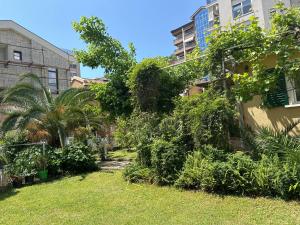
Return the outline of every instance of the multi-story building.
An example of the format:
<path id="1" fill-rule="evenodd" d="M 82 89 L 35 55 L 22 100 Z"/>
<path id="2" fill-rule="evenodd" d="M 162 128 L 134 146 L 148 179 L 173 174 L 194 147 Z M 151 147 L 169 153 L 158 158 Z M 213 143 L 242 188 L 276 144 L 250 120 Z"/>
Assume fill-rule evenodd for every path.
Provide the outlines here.
<path id="1" fill-rule="evenodd" d="M 176 37 L 174 43 L 177 48 L 175 52 L 176 57 L 184 60 L 184 46 L 182 40 L 182 28 L 187 26 L 194 27 L 194 32 L 195 38 L 201 50 L 205 50 L 207 46 L 206 38 L 215 27 L 217 25 L 223 28 L 231 24 L 238 23 L 245 23 L 249 22 L 250 17 L 253 16 L 257 18 L 261 27 L 266 29 L 270 28 L 270 18 L 272 10 L 277 2 L 282 2 L 288 7 L 296 6 L 300 6 L 300 0 L 207 0 L 205 6 L 201 6 L 191 17 L 191 22 L 171 32 Z M 191 48 L 190 51 L 195 48 Z"/>
<path id="2" fill-rule="evenodd" d="M 176 45 L 176 49 L 174 53 L 178 61 L 186 59 L 186 55 L 192 51 L 196 46 L 196 38 L 194 22 L 190 22 L 178 28 L 171 31 L 172 35 L 175 37 L 174 42 L 175 47 Z"/>
<path id="3" fill-rule="evenodd" d="M 33 73 L 39 76 L 45 85 L 50 88 L 51 92 L 56 94 L 70 87 L 72 76 L 80 76 L 80 66 L 70 51 L 64 50 L 57 47 L 11 20 L 0 20 L 0 89 L 4 89 L 13 86 L 18 80 L 20 74 L 27 73 Z"/>
<path id="4" fill-rule="evenodd" d="M 220 12 L 220 26 L 225 27 L 230 24 L 237 23 L 247 23 L 252 15 L 257 18 L 261 27 L 266 29 L 270 28 L 270 21 L 272 10 L 277 3 L 282 2 L 288 7 L 296 6 L 300 6 L 300 0 L 217 0 L 214 4 L 218 5 Z"/>

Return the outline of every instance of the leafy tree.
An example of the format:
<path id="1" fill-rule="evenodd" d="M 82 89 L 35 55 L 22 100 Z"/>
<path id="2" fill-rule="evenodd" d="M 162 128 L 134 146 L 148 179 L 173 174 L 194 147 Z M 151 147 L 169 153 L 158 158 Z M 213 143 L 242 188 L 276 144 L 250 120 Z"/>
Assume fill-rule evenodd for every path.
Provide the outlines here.
<path id="1" fill-rule="evenodd" d="M 74 22 L 73 25 L 74 30 L 80 34 L 80 38 L 87 44 L 87 50 L 75 50 L 75 55 L 78 61 L 85 65 L 94 68 L 103 67 L 105 70 L 106 77 L 110 79 L 109 83 L 104 85 L 102 84 L 93 84 L 91 90 L 95 92 L 97 97 L 101 103 L 102 111 L 110 112 L 112 117 L 123 115 L 127 115 L 131 113 L 132 109 L 130 102 L 130 95 L 129 90 L 126 84 L 128 72 L 132 66 L 136 64 L 135 55 L 135 49 L 132 43 L 129 44 L 129 50 L 126 50 L 119 41 L 110 36 L 107 32 L 103 21 L 96 17 L 82 17 L 79 22 Z"/>
<path id="2" fill-rule="evenodd" d="M 174 107 L 173 99 L 183 92 L 186 85 L 186 81 L 180 76 L 178 76 L 172 68 L 167 68 L 168 62 L 166 58 L 159 57 L 151 59 L 145 59 L 134 67 L 129 77 L 128 85 L 130 89 L 133 96 L 134 102 L 137 108 L 143 112 L 157 112 L 161 113 L 170 112 Z"/>
<path id="3" fill-rule="evenodd" d="M 62 148 L 65 144 L 65 140 L 67 136 L 74 128 L 82 126 L 95 126 L 99 123 L 97 115 L 86 111 L 84 106 L 94 101 L 94 95 L 87 89 L 69 89 L 54 97 L 49 90 L 45 87 L 37 76 L 33 74 L 24 74 L 16 85 L 4 91 L 2 103 L 3 112 L 6 116 L 6 117 L 2 124 L 3 131 L 7 131 L 15 129 L 28 130 L 31 138 L 41 140 L 47 138 L 52 145 L 57 145 L 58 140 Z"/>

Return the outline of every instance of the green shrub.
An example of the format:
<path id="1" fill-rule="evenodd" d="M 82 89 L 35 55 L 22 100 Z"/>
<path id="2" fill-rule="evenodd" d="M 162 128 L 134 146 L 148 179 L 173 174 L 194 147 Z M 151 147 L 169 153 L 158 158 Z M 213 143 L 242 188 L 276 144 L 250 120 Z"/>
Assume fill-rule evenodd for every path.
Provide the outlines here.
<path id="1" fill-rule="evenodd" d="M 247 155 L 241 152 L 238 152 L 234 154 L 229 154 L 226 161 L 222 162 L 216 161 L 214 168 L 214 177 L 216 181 L 215 191 L 228 194 L 228 193 L 235 194 L 250 194 L 255 193 L 253 170 L 254 170 L 256 165 L 254 161 Z"/>
<path id="2" fill-rule="evenodd" d="M 34 147 L 29 147 L 16 154 L 16 156 L 12 163 L 10 163 L 9 168 L 9 173 L 16 176 L 29 176 L 37 174 L 38 170 L 36 163 L 36 159 L 40 156 L 41 156 L 41 149 L 37 147 L 33 146 Z"/>
<path id="3" fill-rule="evenodd" d="M 153 142 L 151 147 L 152 157 L 152 164 L 157 182 L 161 184 L 173 184 L 178 177 L 181 170 L 183 166 L 186 156 L 184 150 L 181 149 L 174 143 L 159 139 L 158 139 Z"/>
<path id="4" fill-rule="evenodd" d="M 189 155 L 185 163 L 184 168 L 180 176 L 176 182 L 175 185 L 176 187 L 188 189 L 198 189 L 208 191 L 212 191 L 216 188 L 214 188 L 215 184 L 215 180 L 213 176 L 214 168 L 214 164 L 211 160 L 204 157 L 202 152 L 197 151 L 190 155 Z"/>
<path id="5" fill-rule="evenodd" d="M 22 151 L 28 147 L 29 146 L 21 145 L 23 144 L 27 144 L 28 142 L 26 135 L 27 136 L 25 132 L 18 131 L 12 130 L 14 131 L 10 131 L 5 134 L 3 139 L 2 141 L 3 148 L 2 146 L 2 151 L 6 158 L 8 162 L 8 163 L 12 163 L 16 157 L 18 153 Z"/>
<path id="6" fill-rule="evenodd" d="M 90 148 L 82 143 L 78 142 L 75 142 L 63 148 L 62 152 L 61 165 L 61 169 L 68 172 L 77 174 L 78 173 L 82 173 L 96 170 L 97 169 L 96 160 Z"/>
<path id="7" fill-rule="evenodd" d="M 138 164 L 134 163 L 126 167 L 123 173 L 124 179 L 132 183 L 141 183 L 143 182 L 152 183 L 153 179 L 153 175 L 151 170 Z"/>

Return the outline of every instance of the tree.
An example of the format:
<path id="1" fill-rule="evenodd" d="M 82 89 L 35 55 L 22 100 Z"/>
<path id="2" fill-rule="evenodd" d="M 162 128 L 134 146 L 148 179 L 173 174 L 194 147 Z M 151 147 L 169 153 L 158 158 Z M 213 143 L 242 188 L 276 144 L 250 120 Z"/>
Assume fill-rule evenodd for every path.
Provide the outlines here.
<path id="1" fill-rule="evenodd" d="M 187 84 L 186 80 L 181 76 L 172 68 L 168 68 L 168 62 L 166 58 L 160 57 L 155 58 L 144 59 L 141 63 L 137 64 L 132 70 L 129 77 L 128 84 L 136 107 L 143 112 L 158 113 L 167 113 L 171 111 L 174 107 L 173 99 L 181 94 L 184 90 Z"/>
<path id="2" fill-rule="evenodd" d="M 87 50 L 75 50 L 75 55 L 78 61 L 85 65 L 94 68 L 103 67 L 105 70 L 106 77 L 110 79 L 109 83 L 104 85 L 100 84 L 94 84 L 91 89 L 95 93 L 101 104 L 102 110 L 110 113 L 113 118 L 123 115 L 128 115 L 131 113 L 132 109 L 130 102 L 130 95 L 128 87 L 125 85 L 128 78 L 128 73 L 131 67 L 136 64 L 135 53 L 135 49 L 132 43 L 129 44 L 129 50 L 126 50 L 119 41 L 110 36 L 107 32 L 103 21 L 96 17 L 82 17 L 79 22 L 73 22 L 73 29 L 80 34 L 80 38 L 87 44 Z"/>
<path id="3" fill-rule="evenodd" d="M 59 142 L 62 148 L 64 147 L 66 138 L 75 128 L 82 126 L 95 126 L 99 123 L 97 115 L 86 110 L 85 111 L 85 106 L 92 103 L 94 99 L 94 95 L 87 89 L 69 89 L 54 97 L 49 90 L 45 87 L 37 76 L 33 74 L 23 74 L 16 85 L 6 90 L 2 93 L 3 97 L 2 104 L 2 111 L 6 116 L 6 117 L 2 124 L 2 128 L 3 132 L 15 129 L 28 130 L 32 138 L 39 139 L 48 139 L 51 145 L 55 145 Z"/>

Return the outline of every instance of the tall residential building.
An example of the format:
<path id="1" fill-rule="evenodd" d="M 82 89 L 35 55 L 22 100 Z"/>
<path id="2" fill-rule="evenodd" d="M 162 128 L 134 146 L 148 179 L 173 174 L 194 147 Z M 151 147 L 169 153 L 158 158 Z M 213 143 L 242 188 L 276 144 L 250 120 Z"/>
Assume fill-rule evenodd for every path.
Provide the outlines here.
<path id="1" fill-rule="evenodd" d="M 33 73 L 39 76 L 44 84 L 50 89 L 52 93 L 56 94 L 63 90 L 68 89 L 71 84 L 71 76 L 80 76 L 80 66 L 70 51 L 64 50 L 57 47 L 11 20 L 0 20 L 0 89 L 4 89 L 12 86 L 17 82 L 20 75 L 24 73 Z"/>
<path id="2" fill-rule="evenodd" d="M 219 25 L 223 28 L 231 24 L 238 23 L 245 23 L 249 22 L 250 17 L 253 16 L 257 18 L 261 27 L 266 29 L 270 28 L 270 23 L 271 13 L 273 8 L 277 3 L 282 2 L 288 7 L 300 6 L 300 0 L 207 0 L 205 6 L 202 6 L 192 15 L 191 20 L 186 26 L 194 27 L 195 40 L 196 40 L 201 50 L 205 50 L 207 46 L 206 38 L 214 28 L 216 24 Z M 177 48 L 175 54 L 179 59 L 184 59 L 184 55 L 181 53 L 184 49 L 184 44 L 176 39 L 174 43 Z M 181 32 L 181 27 L 171 32 L 175 36 Z"/>
<path id="3" fill-rule="evenodd" d="M 237 23 L 246 23 L 252 15 L 257 18 L 261 27 L 266 29 L 270 28 L 270 22 L 271 14 L 272 10 L 277 3 L 282 2 L 288 7 L 296 6 L 300 6 L 300 0 L 219 0 L 214 3 L 219 5 L 220 13 L 220 24 L 222 28 L 230 24 Z"/>
<path id="4" fill-rule="evenodd" d="M 192 21 L 178 28 L 171 31 L 171 32 L 175 39 L 174 40 L 174 44 L 176 47 L 174 54 L 179 61 L 185 59 L 187 54 L 191 52 L 196 46 L 196 38 L 194 22 Z"/>

